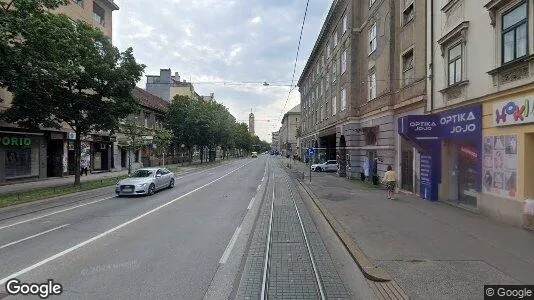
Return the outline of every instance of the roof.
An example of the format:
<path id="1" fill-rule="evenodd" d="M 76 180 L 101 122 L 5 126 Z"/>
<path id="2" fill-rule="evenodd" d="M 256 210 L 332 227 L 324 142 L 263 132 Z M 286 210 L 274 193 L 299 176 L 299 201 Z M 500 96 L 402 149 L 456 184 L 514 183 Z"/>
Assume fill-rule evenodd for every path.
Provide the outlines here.
<path id="1" fill-rule="evenodd" d="M 283 123 L 285 118 L 289 115 L 298 114 L 300 115 L 301 111 L 301 105 L 299 104 L 295 106 L 287 112 L 284 115 L 282 119 L 282 125 Z"/>
<path id="2" fill-rule="evenodd" d="M 132 90 L 132 94 L 135 99 L 137 99 L 140 105 L 149 108 L 163 112 L 167 110 L 169 106 L 169 102 L 150 93 L 138 87 L 136 87 Z"/>

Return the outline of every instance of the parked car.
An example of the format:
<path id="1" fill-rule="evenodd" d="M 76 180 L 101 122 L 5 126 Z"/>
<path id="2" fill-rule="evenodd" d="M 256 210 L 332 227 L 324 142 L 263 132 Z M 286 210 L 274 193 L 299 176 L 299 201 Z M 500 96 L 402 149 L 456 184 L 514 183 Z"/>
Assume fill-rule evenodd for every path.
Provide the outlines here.
<path id="1" fill-rule="evenodd" d="M 142 168 L 135 171 L 127 178 L 117 182 L 115 191 L 118 196 L 137 195 L 153 195 L 156 191 L 167 188 L 173 188 L 175 183 L 174 173 L 165 168 Z"/>
<path id="2" fill-rule="evenodd" d="M 315 164 L 314 163 L 311 167 L 311 170 L 315 172 L 324 172 L 322 171 L 329 172 L 334 172 L 338 170 L 338 164 L 336 160 L 329 160 L 323 163 Z"/>

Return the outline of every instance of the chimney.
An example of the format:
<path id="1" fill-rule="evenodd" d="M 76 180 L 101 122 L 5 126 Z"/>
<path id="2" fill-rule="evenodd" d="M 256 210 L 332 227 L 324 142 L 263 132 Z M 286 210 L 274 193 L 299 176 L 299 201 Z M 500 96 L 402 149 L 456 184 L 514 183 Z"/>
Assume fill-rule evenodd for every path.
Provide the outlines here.
<path id="1" fill-rule="evenodd" d="M 160 83 L 169 84 L 171 83 L 171 70 L 169 69 L 161 69 L 160 72 Z"/>
<path id="2" fill-rule="evenodd" d="M 180 82 L 180 77 L 178 72 L 175 72 L 175 76 L 174 80 L 178 82 Z"/>

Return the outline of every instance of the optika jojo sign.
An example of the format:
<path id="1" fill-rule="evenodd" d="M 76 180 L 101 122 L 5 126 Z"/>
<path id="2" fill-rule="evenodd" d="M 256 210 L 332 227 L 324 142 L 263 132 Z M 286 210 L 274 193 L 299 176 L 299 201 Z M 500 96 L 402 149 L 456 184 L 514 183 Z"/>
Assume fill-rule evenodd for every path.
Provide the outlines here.
<path id="1" fill-rule="evenodd" d="M 446 125 L 450 134 L 458 134 L 474 132 L 477 130 L 477 125 L 472 121 L 476 120 L 475 114 L 472 112 L 464 112 L 466 113 L 461 113 L 440 117 L 440 125 Z"/>
<path id="2" fill-rule="evenodd" d="M 508 100 L 497 103 L 493 105 L 493 110 L 494 114 L 493 121 L 494 126 L 504 126 L 528 123 L 534 123 L 534 101 L 531 96 L 530 98 L 521 98 L 513 100 Z"/>
<path id="3" fill-rule="evenodd" d="M 437 126 L 436 122 L 422 121 L 412 121 L 414 122 L 410 122 L 410 127 L 413 128 L 414 131 L 429 131 L 436 127 Z"/>

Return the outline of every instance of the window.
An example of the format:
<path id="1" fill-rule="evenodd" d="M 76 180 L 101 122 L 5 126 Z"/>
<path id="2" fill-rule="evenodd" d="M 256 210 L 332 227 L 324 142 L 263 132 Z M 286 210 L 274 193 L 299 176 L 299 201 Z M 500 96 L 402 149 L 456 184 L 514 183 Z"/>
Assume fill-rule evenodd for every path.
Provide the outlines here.
<path id="1" fill-rule="evenodd" d="M 344 50 L 341 56 L 341 74 L 344 74 L 346 70 L 347 66 L 347 50 Z"/>
<path id="2" fill-rule="evenodd" d="M 348 27 L 348 19 L 346 13 L 343 17 L 342 22 L 342 32 L 345 33 L 347 31 Z"/>
<path id="3" fill-rule="evenodd" d="M 324 82 L 324 77 L 319 83 L 321 94 L 320 92 L 321 96 L 324 94 L 325 87 Z"/>
<path id="4" fill-rule="evenodd" d="M 336 82 L 337 78 L 337 65 L 338 64 L 334 63 L 332 65 L 332 84 L 334 84 Z"/>
<path id="5" fill-rule="evenodd" d="M 321 104 L 320 113 L 320 121 L 323 121 L 324 113 L 324 108 Z"/>
<path id="6" fill-rule="evenodd" d="M 84 1 L 82 0 L 73 0 L 73 2 L 77 4 L 79 6 L 83 8 L 84 4 Z"/>
<path id="7" fill-rule="evenodd" d="M 337 112 L 337 100 L 335 95 L 332 99 L 332 115 L 334 116 Z"/>
<path id="8" fill-rule="evenodd" d="M 330 85 L 330 73 L 328 72 L 326 72 L 326 90 L 328 90 Z"/>
<path id="9" fill-rule="evenodd" d="M 524 2 L 507 13 L 502 16 L 502 58 L 504 64 L 527 55 L 527 41 L 528 31 L 527 20 L 528 16 L 527 11 L 527 3 Z"/>
<path id="10" fill-rule="evenodd" d="M 328 112 L 329 104 L 327 100 L 325 103 L 325 119 L 328 119 L 329 117 L 329 110 Z"/>
<path id="11" fill-rule="evenodd" d="M 334 41 L 334 46 L 335 48 L 338 44 L 338 32 L 336 27 L 334 34 L 334 39 L 333 37 Z"/>
<path id="12" fill-rule="evenodd" d="M 377 48 L 376 33 L 376 21 L 369 30 L 368 34 L 369 46 L 369 54 L 373 53 L 376 49 Z"/>
<path id="13" fill-rule="evenodd" d="M 340 106 L 341 104 L 340 111 L 342 111 L 346 109 L 346 90 L 344 89 L 342 89 L 341 94 L 341 101 Z"/>
<path id="14" fill-rule="evenodd" d="M 405 25 L 414 19 L 414 4 L 413 0 L 412 0 L 405 0 L 405 8 L 403 12 L 403 25 Z M 406 3 L 409 2 L 410 2 L 411 1 L 411 3 Z"/>
<path id="15" fill-rule="evenodd" d="M 369 8 L 371 8 L 375 2 L 375 0 L 369 0 Z"/>
<path id="16" fill-rule="evenodd" d="M 330 41 L 327 45 L 327 58 L 330 58 L 331 54 L 331 50 L 330 47 L 331 45 Z"/>
<path id="17" fill-rule="evenodd" d="M 403 65 L 402 68 L 402 75 L 403 83 L 404 85 L 408 85 L 412 83 L 415 76 L 414 73 L 414 65 L 413 54 L 414 56 L 413 50 L 410 50 L 410 51 L 403 55 L 402 60 Z"/>
<path id="18" fill-rule="evenodd" d="M 105 26 L 105 10 L 97 4 L 98 3 L 93 2 L 93 19 L 94 21 L 102 26 Z"/>
<path id="19" fill-rule="evenodd" d="M 374 72 L 368 76 L 368 89 L 369 101 L 375 99 L 376 97 L 376 73 Z"/>
<path id="20" fill-rule="evenodd" d="M 462 46 L 463 45 L 459 44 L 449 49 L 448 54 L 448 85 L 452 85 L 461 81 L 462 79 Z"/>

